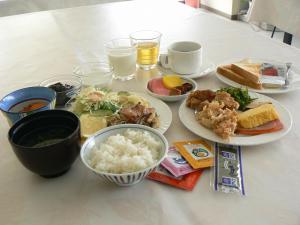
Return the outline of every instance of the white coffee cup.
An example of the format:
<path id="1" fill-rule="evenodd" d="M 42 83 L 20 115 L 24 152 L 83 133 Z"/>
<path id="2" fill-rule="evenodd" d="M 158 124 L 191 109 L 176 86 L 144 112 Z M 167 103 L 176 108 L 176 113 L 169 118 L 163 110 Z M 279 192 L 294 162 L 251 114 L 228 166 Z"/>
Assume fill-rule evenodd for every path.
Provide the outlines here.
<path id="1" fill-rule="evenodd" d="M 174 72 L 181 74 L 192 74 L 197 72 L 201 66 L 202 64 L 202 49 L 201 45 L 195 42 L 185 41 L 181 41 L 183 42 L 176 42 L 172 44 L 168 47 L 168 54 L 161 54 L 160 57 L 160 61 L 163 67 L 168 68 L 169 68 Z"/>

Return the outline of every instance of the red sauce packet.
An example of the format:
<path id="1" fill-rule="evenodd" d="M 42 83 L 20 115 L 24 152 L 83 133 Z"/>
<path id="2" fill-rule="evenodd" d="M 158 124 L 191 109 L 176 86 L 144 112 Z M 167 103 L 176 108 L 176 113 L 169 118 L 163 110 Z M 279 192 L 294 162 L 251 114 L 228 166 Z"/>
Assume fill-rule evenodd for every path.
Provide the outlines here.
<path id="1" fill-rule="evenodd" d="M 163 167 L 160 164 L 156 169 L 147 176 L 148 179 L 150 179 L 164 183 L 178 188 L 190 191 L 192 191 L 202 173 L 203 170 L 198 170 L 194 172 L 182 176 L 176 177 L 174 176 L 170 173 Z"/>

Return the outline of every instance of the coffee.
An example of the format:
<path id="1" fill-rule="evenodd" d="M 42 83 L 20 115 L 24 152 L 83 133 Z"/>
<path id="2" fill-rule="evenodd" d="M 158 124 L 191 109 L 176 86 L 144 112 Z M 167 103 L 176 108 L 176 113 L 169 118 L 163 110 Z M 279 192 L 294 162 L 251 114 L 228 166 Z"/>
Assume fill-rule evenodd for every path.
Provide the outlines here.
<path id="1" fill-rule="evenodd" d="M 175 72 L 181 74 L 191 74 L 196 73 L 202 64 L 202 49 L 201 45 L 195 42 L 192 42 L 185 41 L 181 42 L 176 42 L 169 46 L 167 55 L 161 55 L 160 59 L 161 63 L 165 68 L 169 68 Z"/>

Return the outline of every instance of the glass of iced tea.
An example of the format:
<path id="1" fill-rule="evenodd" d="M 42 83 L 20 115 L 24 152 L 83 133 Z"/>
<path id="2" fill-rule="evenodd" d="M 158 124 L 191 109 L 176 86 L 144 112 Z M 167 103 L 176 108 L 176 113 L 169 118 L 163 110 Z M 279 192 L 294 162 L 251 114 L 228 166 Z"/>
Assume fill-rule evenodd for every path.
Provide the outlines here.
<path id="1" fill-rule="evenodd" d="M 131 34 L 130 37 L 132 44 L 136 45 L 137 49 L 137 64 L 140 68 L 148 70 L 153 68 L 156 66 L 159 54 L 159 52 L 160 40 L 162 35 L 161 33 L 156 31 L 145 30 L 143 31 L 138 31 Z"/>

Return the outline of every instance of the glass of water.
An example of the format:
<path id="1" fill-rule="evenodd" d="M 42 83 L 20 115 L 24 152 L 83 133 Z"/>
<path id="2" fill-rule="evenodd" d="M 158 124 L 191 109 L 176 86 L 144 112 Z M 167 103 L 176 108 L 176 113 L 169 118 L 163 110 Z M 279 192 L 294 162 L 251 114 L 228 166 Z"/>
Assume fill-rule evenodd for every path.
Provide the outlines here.
<path id="1" fill-rule="evenodd" d="M 112 66 L 114 71 L 113 75 L 114 79 L 118 79 L 123 81 L 132 79 L 135 75 L 136 69 L 136 48 L 135 44 L 132 44 L 130 39 L 128 38 L 121 38 L 119 39 L 114 39 L 105 44 L 105 47 L 110 65 Z"/>
<path id="2" fill-rule="evenodd" d="M 84 87 L 92 86 L 97 88 L 110 87 L 111 87 L 112 81 L 113 69 L 109 63 L 104 61 L 96 61 L 94 62 L 88 62 L 82 63 L 74 68 L 73 73 L 81 78 Z"/>

